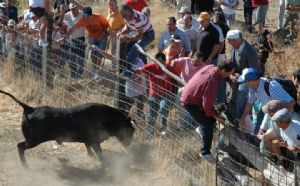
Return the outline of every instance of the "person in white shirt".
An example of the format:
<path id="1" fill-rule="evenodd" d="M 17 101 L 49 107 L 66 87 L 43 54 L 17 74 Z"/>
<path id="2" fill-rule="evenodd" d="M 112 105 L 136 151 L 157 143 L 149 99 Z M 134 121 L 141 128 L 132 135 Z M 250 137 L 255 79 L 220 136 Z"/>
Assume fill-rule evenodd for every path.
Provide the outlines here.
<path id="1" fill-rule="evenodd" d="M 75 29 L 73 33 L 71 33 L 69 42 L 70 52 L 70 59 L 71 65 L 70 63 L 71 71 L 71 78 L 76 79 L 82 78 L 83 76 L 85 53 L 85 31 L 83 27 Z M 69 9 L 70 11 L 65 14 L 64 17 L 64 21 L 67 22 L 70 27 L 70 28 L 74 26 L 84 15 L 83 16 L 82 8 L 81 6 L 76 4 L 70 3 L 69 5 Z"/>
<path id="2" fill-rule="evenodd" d="M 283 140 L 278 142 L 279 145 L 282 146 L 287 147 L 289 150 L 297 152 L 300 152 L 300 121 L 298 120 L 292 119 L 291 113 L 290 113 L 288 109 L 284 108 L 276 112 L 272 118 L 272 121 L 274 121 L 280 129 L 280 134 Z"/>
<path id="3" fill-rule="evenodd" d="M 223 12 L 228 26 L 231 27 L 235 22 L 235 11 L 237 7 L 239 4 L 239 0 L 219 0 L 219 2 L 221 5 L 222 10 Z"/>
<path id="4" fill-rule="evenodd" d="M 39 20 L 41 24 L 39 31 L 39 42 L 38 42 L 40 46 L 48 46 L 49 43 L 46 40 L 46 31 L 48 24 L 47 14 L 50 14 L 50 4 L 49 0 L 29 0 L 29 3 L 30 11 L 36 15 Z"/>
<path id="5" fill-rule="evenodd" d="M 185 15 L 190 15 L 192 19 L 191 22 L 193 28 L 197 31 L 199 31 L 200 25 L 200 24 L 196 18 L 192 16 L 192 14 L 190 8 L 186 6 L 184 6 L 178 11 L 180 18 L 177 20 L 176 25 L 179 29 L 183 29 L 184 25 L 184 21 L 183 19 Z"/>
<path id="6" fill-rule="evenodd" d="M 192 51 L 196 51 L 197 37 L 198 32 L 192 25 L 192 21 L 193 19 L 191 15 L 187 14 L 183 17 L 183 22 L 184 24 L 182 29 L 186 34 L 189 40 L 190 40 Z"/>
<path id="7" fill-rule="evenodd" d="M 143 101 L 146 94 L 147 90 L 145 75 L 141 74 L 142 75 L 134 75 L 127 79 L 126 78 L 125 89 L 125 95 L 122 95 L 120 98 L 121 103 L 120 108 L 124 110 L 129 112 L 135 102 L 136 102 L 137 112 L 136 111 L 137 115 L 138 116 L 144 119 L 145 116 L 143 111 L 144 109 L 144 105 Z M 133 65 L 133 69 L 141 68 L 144 64 L 144 62 L 139 58 L 138 57 Z"/>

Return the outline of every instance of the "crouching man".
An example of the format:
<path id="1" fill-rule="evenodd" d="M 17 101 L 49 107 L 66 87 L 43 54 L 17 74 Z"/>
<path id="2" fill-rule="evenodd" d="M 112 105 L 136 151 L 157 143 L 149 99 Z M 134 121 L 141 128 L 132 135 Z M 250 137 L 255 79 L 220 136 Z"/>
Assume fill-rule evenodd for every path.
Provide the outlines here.
<path id="1" fill-rule="evenodd" d="M 232 63 L 222 63 L 217 67 L 213 65 L 208 65 L 203 68 L 196 73 L 189 81 L 185 86 L 181 95 L 180 100 L 185 109 L 189 112 L 192 117 L 199 123 L 200 135 L 200 140 L 202 137 L 203 141 L 202 146 L 199 155 L 211 163 L 215 163 L 215 160 L 211 154 L 210 150 L 212 145 L 213 133 L 214 124 L 216 120 L 221 123 L 224 123 L 224 118 L 222 117 L 215 111 L 213 106 L 216 100 L 217 93 L 220 82 L 222 78 L 228 77 L 232 74 L 234 69 Z"/>

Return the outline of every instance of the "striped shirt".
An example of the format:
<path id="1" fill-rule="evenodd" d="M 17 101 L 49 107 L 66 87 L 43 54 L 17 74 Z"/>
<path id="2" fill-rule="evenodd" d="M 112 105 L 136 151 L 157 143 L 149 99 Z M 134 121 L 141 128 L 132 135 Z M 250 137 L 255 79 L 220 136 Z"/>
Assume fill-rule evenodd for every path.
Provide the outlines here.
<path id="1" fill-rule="evenodd" d="M 129 22 L 126 22 L 126 26 L 132 30 L 137 30 L 135 31 L 142 29 L 143 33 L 144 33 L 148 32 L 152 30 L 152 24 L 150 22 L 149 18 L 143 14 L 140 13 L 134 10 L 133 10 L 134 12 L 132 18 Z"/>
<path id="2" fill-rule="evenodd" d="M 282 87 L 277 81 L 271 81 L 269 86 L 270 96 L 266 93 L 264 86 L 264 84 L 266 81 L 266 79 L 264 78 L 260 78 L 260 80 L 258 88 L 255 90 L 251 88 L 249 88 L 248 101 L 248 103 L 253 104 L 254 104 L 255 101 L 258 100 L 264 105 L 268 102 L 272 100 L 279 100 L 285 103 L 287 103 L 293 100 L 293 99 Z"/>

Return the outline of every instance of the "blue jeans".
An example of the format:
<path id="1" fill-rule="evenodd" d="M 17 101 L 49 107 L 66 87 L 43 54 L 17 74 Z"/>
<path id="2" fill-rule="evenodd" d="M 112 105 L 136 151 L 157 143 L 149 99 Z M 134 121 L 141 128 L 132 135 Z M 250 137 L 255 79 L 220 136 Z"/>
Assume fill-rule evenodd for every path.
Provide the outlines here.
<path id="1" fill-rule="evenodd" d="M 237 95 L 236 106 L 236 115 L 235 119 L 236 119 L 240 120 L 244 110 L 245 106 L 247 102 L 247 98 L 249 87 L 245 84 L 247 83 L 242 83 L 238 85 Z"/>
<path id="2" fill-rule="evenodd" d="M 199 124 L 200 132 L 200 141 L 202 141 L 202 147 L 201 145 L 200 153 L 203 155 L 210 154 L 211 152 L 210 150 L 211 148 L 213 136 L 213 132 L 215 121 L 216 120 L 212 117 L 210 117 L 206 116 L 205 112 L 203 111 L 196 105 L 186 104 L 188 105 L 184 105 L 185 108 L 191 115 Z"/>
<path id="3" fill-rule="evenodd" d="M 160 113 L 160 130 L 162 131 L 166 130 L 167 124 L 167 120 L 169 113 L 169 111 L 171 104 L 173 101 L 174 100 L 172 96 L 168 94 L 161 96 L 149 96 L 148 99 L 148 128 L 147 126 L 148 137 L 150 138 L 152 137 L 154 133 L 154 129 L 158 113 Z"/>
<path id="4" fill-rule="evenodd" d="M 90 39 L 89 41 L 89 45 L 94 45 L 101 50 L 105 51 L 107 43 L 107 38 L 105 37 L 106 38 L 98 39 Z M 91 58 L 92 62 L 94 62 L 98 60 L 99 58 L 103 58 L 102 57 L 101 53 L 95 50 L 92 50 L 91 54 Z"/>
<path id="5" fill-rule="evenodd" d="M 80 38 L 72 39 L 70 45 L 70 50 L 71 54 L 70 59 L 71 77 L 74 78 L 82 78 L 84 69 L 85 55 L 85 38 L 83 37 Z"/>
<path id="6" fill-rule="evenodd" d="M 128 43 L 127 48 L 128 50 L 127 63 L 124 65 L 125 67 L 124 75 L 129 76 L 131 75 L 132 64 L 135 62 L 137 57 L 138 57 L 139 53 L 135 44 L 136 43 L 144 49 L 145 49 L 145 47 L 149 45 L 153 40 L 154 42 L 155 37 L 155 33 L 152 29 L 151 31 L 144 33 L 143 38 L 137 41 L 131 42 Z"/>

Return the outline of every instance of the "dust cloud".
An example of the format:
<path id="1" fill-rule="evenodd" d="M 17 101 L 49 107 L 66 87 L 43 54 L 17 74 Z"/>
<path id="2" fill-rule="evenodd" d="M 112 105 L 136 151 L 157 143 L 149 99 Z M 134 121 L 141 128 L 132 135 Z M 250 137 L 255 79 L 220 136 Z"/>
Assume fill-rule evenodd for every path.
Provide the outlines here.
<path id="1" fill-rule="evenodd" d="M 88 157 L 86 153 L 81 152 L 71 153 L 69 152 L 63 153 L 59 156 L 48 153 L 43 155 L 40 154 L 34 155 L 26 151 L 26 156 L 29 166 L 29 170 L 23 168 L 20 163 L 17 151 L 5 149 L 5 146 L 0 145 L 0 186 L 78 186 L 82 185 L 87 186 L 106 185 L 110 186 L 119 185 L 129 186 L 152 185 L 170 185 L 169 180 L 158 175 L 158 173 L 151 167 L 152 163 L 151 153 L 152 147 L 147 144 L 136 144 L 121 152 L 105 150 L 103 152 L 104 160 L 100 162 L 96 157 L 92 158 Z M 60 147 L 62 149 L 68 147 Z"/>

